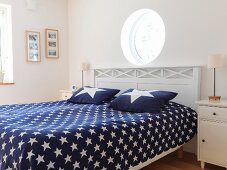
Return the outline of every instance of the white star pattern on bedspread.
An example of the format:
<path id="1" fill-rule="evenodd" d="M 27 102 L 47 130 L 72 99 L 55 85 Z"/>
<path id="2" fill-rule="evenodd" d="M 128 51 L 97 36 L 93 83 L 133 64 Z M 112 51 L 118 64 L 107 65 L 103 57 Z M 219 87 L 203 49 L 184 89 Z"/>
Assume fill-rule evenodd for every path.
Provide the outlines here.
<path id="1" fill-rule="evenodd" d="M 84 87 L 84 89 L 82 90 L 77 94 L 74 96 L 79 96 L 79 95 L 87 93 L 88 94 L 92 97 L 90 98 L 94 98 L 94 97 L 96 93 L 97 92 L 102 91 L 106 91 L 106 90 L 98 88 L 90 88 Z"/>
<path id="2" fill-rule="evenodd" d="M 86 169 L 90 170 L 107 169 L 128 169 L 141 163 L 153 158 L 157 155 L 183 144 L 192 138 L 196 132 L 196 113 L 192 110 L 184 106 L 173 103 L 171 103 L 162 110 L 160 114 L 140 113 L 132 113 L 115 111 L 109 108 L 108 104 L 100 105 L 80 105 L 74 104 L 64 101 L 55 102 L 5 106 L 0 106 L 0 156 L 2 159 L 0 166 L 0 170 L 17 169 L 21 169 L 25 170 L 32 169 L 42 170 L 61 169 L 67 170 L 76 169 Z"/>
<path id="3" fill-rule="evenodd" d="M 145 97 L 153 97 L 154 99 L 154 96 L 150 93 L 153 92 L 157 91 L 158 90 L 147 91 L 143 91 L 134 89 L 133 91 L 122 94 L 123 95 L 129 95 L 131 98 L 131 103 L 132 103 L 139 98 L 144 96 Z"/>

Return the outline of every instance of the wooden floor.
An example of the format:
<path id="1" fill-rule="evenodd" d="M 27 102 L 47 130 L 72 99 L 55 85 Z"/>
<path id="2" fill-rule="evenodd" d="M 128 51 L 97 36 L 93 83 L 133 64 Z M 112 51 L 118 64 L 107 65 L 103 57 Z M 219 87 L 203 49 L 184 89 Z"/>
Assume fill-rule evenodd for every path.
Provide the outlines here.
<path id="1" fill-rule="evenodd" d="M 159 160 L 144 168 L 141 170 L 201 170 L 200 165 L 200 164 L 197 160 L 196 156 L 193 154 L 188 153 L 184 153 L 184 157 L 182 159 L 178 159 L 175 152 Z M 208 170 L 226 170 L 226 168 L 224 168 L 208 164 L 207 163 L 205 169 Z"/>

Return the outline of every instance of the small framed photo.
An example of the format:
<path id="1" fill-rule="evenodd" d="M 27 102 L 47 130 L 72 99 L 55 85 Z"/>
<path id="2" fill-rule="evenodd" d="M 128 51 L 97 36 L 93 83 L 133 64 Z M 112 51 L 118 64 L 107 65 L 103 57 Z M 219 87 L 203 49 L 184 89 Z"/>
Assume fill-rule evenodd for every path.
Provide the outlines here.
<path id="1" fill-rule="evenodd" d="M 41 62 L 41 51 L 40 47 L 41 49 L 40 40 L 40 32 L 29 31 L 25 31 L 26 45 L 25 43 L 26 48 L 27 60 L 29 62 Z"/>
<path id="2" fill-rule="evenodd" d="M 46 34 L 46 57 L 49 58 L 54 59 L 58 59 L 59 57 L 59 37 L 58 30 L 51 29 L 47 29 L 45 30 Z"/>

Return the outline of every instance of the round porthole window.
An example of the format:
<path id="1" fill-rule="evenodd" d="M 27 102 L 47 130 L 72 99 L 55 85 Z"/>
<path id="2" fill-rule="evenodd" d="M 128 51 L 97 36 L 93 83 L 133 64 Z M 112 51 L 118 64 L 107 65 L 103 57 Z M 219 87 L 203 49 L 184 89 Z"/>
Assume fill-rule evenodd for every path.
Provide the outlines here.
<path id="1" fill-rule="evenodd" d="M 127 59 L 130 62 L 135 65 L 142 65 L 147 64 L 151 62 L 158 57 L 162 50 L 165 42 L 165 27 L 164 23 L 162 19 L 158 13 L 150 9 L 140 9 L 129 16 L 126 21 L 122 29 L 121 36 L 121 45 L 124 55 Z"/>

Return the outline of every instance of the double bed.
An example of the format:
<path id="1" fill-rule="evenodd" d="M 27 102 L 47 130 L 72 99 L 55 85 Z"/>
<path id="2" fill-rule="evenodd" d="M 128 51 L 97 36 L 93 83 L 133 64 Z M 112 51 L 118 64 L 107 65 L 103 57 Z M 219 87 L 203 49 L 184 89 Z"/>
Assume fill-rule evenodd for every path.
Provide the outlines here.
<path id="1" fill-rule="evenodd" d="M 141 69 L 102 69 L 94 70 L 94 82 L 97 87 L 117 87 L 122 89 L 134 86 L 142 89 L 159 87 L 168 90 L 173 88 L 185 93 L 179 95 L 175 102 L 166 103 L 159 114 L 143 113 L 134 113 L 117 111 L 110 108 L 108 102 L 101 105 L 87 104 L 74 104 L 66 101 L 62 101 L 16 105 L 8 105 L 0 106 L 0 163 L 1 169 L 37 169 L 41 170 L 50 169 L 64 169 L 68 170 L 75 169 L 139 169 L 147 165 L 153 161 L 177 149 L 192 139 L 196 133 L 197 113 L 192 109 L 195 98 L 199 96 L 199 68 L 195 67 L 187 68 L 159 68 Z M 176 73 L 172 77 L 164 72 L 169 70 Z M 194 97 L 185 96 L 182 98 L 187 92 Z M 142 71 L 147 74 L 142 75 L 138 72 Z M 156 77 L 161 71 L 160 79 Z M 120 74 L 118 77 L 116 73 Z"/>

